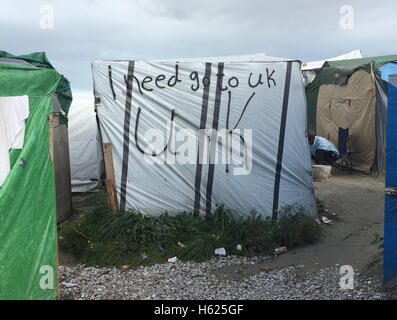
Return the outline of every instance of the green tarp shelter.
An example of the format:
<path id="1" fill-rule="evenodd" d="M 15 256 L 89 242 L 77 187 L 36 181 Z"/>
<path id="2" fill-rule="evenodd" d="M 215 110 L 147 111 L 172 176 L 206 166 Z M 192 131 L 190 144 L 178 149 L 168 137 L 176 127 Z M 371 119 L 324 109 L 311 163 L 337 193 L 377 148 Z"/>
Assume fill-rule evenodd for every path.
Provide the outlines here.
<path id="1" fill-rule="evenodd" d="M 63 101 L 64 119 L 66 120 L 67 112 L 71 99 L 71 92 L 69 82 L 61 75 L 54 70 L 43 53 L 17 57 L 0 52 L 0 72 L 0 97 L 11 97 L 28 95 L 29 101 L 29 116 L 26 120 L 24 141 L 22 149 L 11 149 L 9 153 L 10 159 L 10 171 L 6 179 L 0 188 L 0 299 L 56 299 L 58 295 L 56 204 L 54 173 L 54 166 L 51 159 L 50 144 L 49 115 L 53 113 L 53 103 L 56 92 Z"/>
<path id="2" fill-rule="evenodd" d="M 56 89 L 56 93 L 58 97 L 59 101 L 61 105 L 61 111 L 60 122 L 64 124 L 67 120 L 67 116 L 70 106 L 72 102 L 72 94 L 70 84 L 67 78 L 60 74 L 60 79 Z M 45 52 L 38 52 L 27 55 L 23 55 L 17 56 L 9 53 L 5 51 L 0 51 L 0 59 L 12 61 L 13 60 L 24 61 L 31 65 L 42 68 L 47 68 L 55 70 L 46 56 Z"/>
<path id="3" fill-rule="evenodd" d="M 385 166 L 385 159 L 386 137 L 385 132 L 386 126 L 387 86 L 381 75 L 383 66 L 389 63 L 397 62 L 397 55 L 382 56 L 347 60 L 331 61 L 326 61 L 313 81 L 306 87 L 307 105 L 307 115 L 308 129 L 316 130 L 317 134 L 328 139 L 336 146 L 338 145 L 338 127 L 349 128 L 353 164 L 353 168 L 365 172 L 384 170 Z"/>

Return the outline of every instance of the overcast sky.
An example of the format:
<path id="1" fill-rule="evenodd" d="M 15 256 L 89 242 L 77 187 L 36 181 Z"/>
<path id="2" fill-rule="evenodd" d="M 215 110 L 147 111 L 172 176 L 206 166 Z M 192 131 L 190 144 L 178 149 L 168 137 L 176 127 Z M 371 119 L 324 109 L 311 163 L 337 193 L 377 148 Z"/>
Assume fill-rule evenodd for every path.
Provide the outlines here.
<path id="1" fill-rule="evenodd" d="M 110 1 L 88 0 L 58 0 L 54 1 L 26 0 L 0 0 L 0 49 L 17 55 L 40 51 L 45 51 L 53 66 L 71 81 L 73 93 L 92 91 L 91 61 L 98 59 L 126 59 L 131 60 L 194 57 L 245 54 L 263 52 L 271 56 L 295 58 L 304 62 L 332 57 L 360 48 L 364 57 L 397 53 L 397 0 L 328 1 L 310 0 L 199 0 L 114 0 Z M 42 29 L 45 14 L 39 9 L 47 5 L 54 9 L 53 29 Z M 350 5 L 353 10 L 353 25 L 348 19 L 350 29 L 342 29 L 339 23 L 345 21 L 348 12 L 339 12 L 344 5 Z"/>

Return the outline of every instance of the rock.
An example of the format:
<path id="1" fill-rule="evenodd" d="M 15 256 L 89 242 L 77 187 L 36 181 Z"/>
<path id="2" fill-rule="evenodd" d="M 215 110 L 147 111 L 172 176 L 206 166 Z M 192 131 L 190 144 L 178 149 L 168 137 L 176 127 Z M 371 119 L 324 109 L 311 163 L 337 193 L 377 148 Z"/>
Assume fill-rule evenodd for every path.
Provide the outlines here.
<path id="1" fill-rule="evenodd" d="M 374 279 L 355 274 L 355 291 L 341 289 L 339 284 L 340 278 L 339 270 L 332 266 L 327 268 L 321 267 L 309 272 L 304 272 L 303 265 L 266 270 L 258 268 L 257 273 L 239 277 L 228 277 L 228 275 L 244 275 L 244 271 L 247 266 L 262 261 L 262 257 L 256 257 L 250 258 L 233 256 L 219 257 L 200 263 L 177 261 L 177 265 L 167 263 L 144 267 L 132 268 L 125 270 L 113 268 L 96 268 L 79 265 L 71 268 L 63 266 L 59 266 L 60 279 L 72 283 L 78 283 L 78 287 L 68 288 L 64 286 L 60 286 L 61 299 L 87 300 L 100 299 L 121 299 L 138 300 L 142 299 L 199 300 L 212 299 L 216 300 L 231 299 L 254 300 L 276 300 L 299 299 L 303 300 L 380 299 L 386 299 L 391 298 Z"/>

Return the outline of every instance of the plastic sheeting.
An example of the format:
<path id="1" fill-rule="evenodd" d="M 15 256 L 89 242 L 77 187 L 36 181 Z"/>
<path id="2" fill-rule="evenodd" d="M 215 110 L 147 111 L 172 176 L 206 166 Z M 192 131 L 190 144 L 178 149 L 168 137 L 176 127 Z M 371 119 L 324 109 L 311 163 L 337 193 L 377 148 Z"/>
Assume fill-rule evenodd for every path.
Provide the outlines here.
<path id="1" fill-rule="evenodd" d="M 309 147 L 306 135 L 306 106 L 305 93 L 301 77 L 300 62 L 286 59 L 275 58 L 259 55 L 160 61 L 95 61 L 92 65 L 97 112 L 103 141 L 112 143 L 117 193 L 120 209 L 134 209 L 151 214 L 192 212 L 196 215 L 209 216 L 220 202 L 242 214 L 248 214 L 252 208 L 264 216 L 273 216 L 278 209 L 286 205 L 300 204 L 312 214 L 316 212 Z M 212 129 L 229 133 L 233 129 L 240 129 L 240 135 L 235 131 L 220 138 L 211 134 Z M 201 136 L 198 129 L 206 129 L 205 134 Z"/>
<path id="2" fill-rule="evenodd" d="M 383 266 L 384 270 L 384 283 L 397 290 L 397 196 L 386 194 L 385 199 L 385 211 L 384 234 L 384 262 Z M 387 137 L 387 152 L 386 159 L 387 163 L 386 176 L 386 188 L 392 187 L 397 188 L 397 75 L 389 75 L 388 94 Z"/>
<path id="3" fill-rule="evenodd" d="M 397 63 L 393 62 L 390 62 L 380 66 L 381 78 L 383 81 L 388 82 L 389 80 L 389 75 L 392 75 L 397 74 Z"/>
<path id="4" fill-rule="evenodd" d="M 331 61 L 340 60 L 353 59 L 362 58 L 361 51 L 362 50 L 355 50 L 348 53 L 335 57 L 326 59 L 326 60 L 313 61 L 305 63 L 302 64 L 302 73 L 305 86 L 309 85 L 314 79 L 322 67 L 325 61 Z"/>
<path id="5" fill-rule="evenodd" d="M 308 70 L 321 69 L 325 61 L 331 61 L 344 60 L 362 58 L 361 50 L 355 50 L 348 53 L 335 57 L 330 58 L 323 60 L 307 62 L 302 64 L 302 70 Z"/>
<path id="6" fill-rule="evenodd" d="M 24 66 L 0 63 L 0 96 L 29 96 L 29 116 L 26 122 L 24 144 L 22 150 L 11 149 L 10 154 L 11 171 L 0 189 L 0 299 L 57 299 L 57 264 L 56 260 L 57 250 L 54 168 L 51 162 L 49 148 L 49 133 L 48 114 L 52 113 L 53 103 L 53 96 L 62 77 L 53 69 Z"/>
<path id="7" fill-rule="evenodd" d="M 376 144 L 376 156 L 373 169 L 375 171 L 380 171 L 385 170 L 386 166 L 386 127 L 387 119 L 388 89 L 387 82 L 383 81 L 380 76 L 379 72 L 374 74 L 375 78 L 376 95 L 375 118 Z"/>
<path id="8" fill-rule="evenodd" d="M 103 172 L 103 164 L 99 133 L 97 125 L 96 114 L 94 110 L 94 99 L 90 100 L 74 100 L 69 111 L 68 131 L 69 137 L 69 146 L 71 173 L 72 192 L 86 192 L 95 189 L 100 183 Z"/>
<path id="9" fill-rule="evenodd" d="M 0 58 L 6 61 L 15 63 L 25 64 L 23 65 L 29 64 L 33 65 L 37 67 L 49 68 L 55 70 L 44 52 L 37 52 L 26 55 L 22 55 L 18 56 L 12 54 L 5 51 L 0 51 Z M 70 83 L 67 78 L 60 74 L 61 77 L 56 90 L 57 95 L 61 105 L 60 123 L 65 124 L 67 120 L 68 111 L 72 101 L 72 94 L 71 90 Z M 15 60 L 20 61 L 16 62 Z"/>
<path id="10" fill-rule="evenodd" d="M 310 84 L 315 78 L 319 71 L 319 69 L 315 70 L 306 70 L 302 71 L 302 76 L 304 85 L 306 86 Z"/>

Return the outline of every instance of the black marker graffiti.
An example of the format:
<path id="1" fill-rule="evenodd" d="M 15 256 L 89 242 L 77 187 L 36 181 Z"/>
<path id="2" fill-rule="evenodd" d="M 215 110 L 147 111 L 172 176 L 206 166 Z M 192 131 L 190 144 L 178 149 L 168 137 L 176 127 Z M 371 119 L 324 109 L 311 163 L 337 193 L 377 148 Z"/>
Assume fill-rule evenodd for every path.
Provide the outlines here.
<path id="1" fill-rule="evenodd" d="M 166 86 L 161 86 L 157 83 L 164 80 L 165 78 L 166 80 L 166 76 L 162 74 L 161 74 L 157 76 L 155 80 L 155 84 L 157 88 L 162 89 L 166 88 L 164 87 Z"/>
<path id="2" fill-rule="evenodd" d="M 183 81 L 178 78 L 178 69 L 179 67 L 177 63 L 175 66 L 175 75 L 174 75 L 169 79 L 167 85 L 168 83 L 168 86 L 172 87 L 176 85 L 177 83 Z M 173 84 L 171 84 L 172 82 L 173 80 Z"/>
<path id="3" fill-rule="evenodd" d="M 167 144 L 165 146 L 162 151 L 158 153 L 154 151 L 150 154 L 144 151 L 140 146 L 138 142 L 138 130 L 140 115 L 142 109 L 139 107 L 137 112 L 135 128 L 135 141 L 137 149 L 142 153 L 150 156 L 155 157 L 162 155 L 167 149 L 171 142 L 172 136 L 173 136 L 172 132 L 174 119 L 175 113 L 174 108 L 171 112 L 171 116 L 170 133 Z M 171 151 L 169 152 L 173 154 L 173 155 L 177 155 L 179 153 Z"/>
<path id="4" fill-rule="evenodd" d="M 151 88 L 147 88 L 145 87 L 145 83 L 148 83 L 152 81 L 154 79 L 150 76 L 146 76 L 142 81 L 142 88 L 147 91 L 153 91 L 153 89 Z"/>
<path id="5" fill-rule="evenodd" d="M 232 77 L 228 80 L 228 83 L 231 88 L 235 88 L 238 87 L 239 83 L 239 81 L 237 77 L 234 76 Z M 232 86 L 232 80 L 236 81 L 235 82 L 234 86 L 233 84 Z"/>
<path id="6" fill-rule="evenodd" d="M 259 74 L 258 80 L 256 84 L 255 85 L 251 84 L 251 77 L 253 73 L 250 73 L 248 80 L 248 83 L 251 88 L 255 88 L 256 87 L 260 84 L 262 85 L 263 83 L 262 78 L 262 74 Z"/>
<path id="7" fill-rule="evenodd" d="M 275 81 L 272 77 L 272 76 L 275 72 L 275 70 L 272 71 L 270 75 L 269 76 L 269 72 L 268 68 L 266 68 L 267 78 L 267 83 L 269 88 L 271 87 L 270 82 L 271 81 L 273 82 L 274 86 L 276 86 L 276 82 Z"/>
<path id="8" fill-rule="evenodd" d="M 226 130 L 228 133 L 226 136 L 226 156 L 228 159 L 229 145 L 229 135 L 236 134 L 238 133 L 234 132 L 235 128 L 236 129 L 240 122 L 251 100 L 254 97 L 255 93 L 254 91 L 247 101 L 239 118 L 236 124 L 233 129 L 229 131 L 229 119 L 231 106 L 231 93 L 232 92 L 228 91 L 228 102 L 226 120 Z M 243 138 L 240 133 L 238 134 L 244 146 L 244 148 L 246 148 L 244 139 Z M 229 171 L 229 166 L 230 165 L 226 164 L 226 173 L 230 172 Z"/>
<path id="9" fill-rule="evenodd" d="M 189 76 L 191 80 L 198 82 L 196 83 L 196 87 L 194 87 L 194 84 L 190 86 L 193 91 L 197 91 L 199 89 L 200 85 L 199 80 L 199 76 L 197 71 L 192 71 L 194 72 L 191 72 Z"/>
<path id="10" fill-rule="evenodd" d="M 146 92 L 150 92 L 157 88 L 158 89 L 163 89 L 175 87 L 179 83 L 187 80 L 180 79 L 179 65 L 175 64 L 173 75 L 168 78 L 165 74 L 160 74 L 156 76 L 147 75 L 141 80 L 134 75 L 133 78 L 137 85 L 138 92 L 143 96 Z M 251 72 L 245 82 L 251 88 L 256 88 L 267 84 L 268 87 L 277 86 L 276 80 L 274 78 L 275 70 L 270 70 L 266 67 L 266 75 L 264 72 L 257 74 Z M 188 76 L 192 83 L 189 88 L 193 91 L 198 91 L 202 84 L 205 88 L 211 84 L 211 79 L 205 76 L 201 79 L 198 71 L 191 71 Z M 221 91 L 225 91 L 236 88 L 242 83 L 242 79 L 239 79 L 237 76 L 233 75 L 222 85 Z M 111 67 L 109 65 L 109 80 L 114 99 L 116 99 L 116 97 L 113 86 Z M 226 78 L 226 74 L 222 74 L 221 77 Z M 124 81 L 127 82 L 125 74 L 124 76 Z M 266 81 L 264 80 L 266 76 Z"/>

